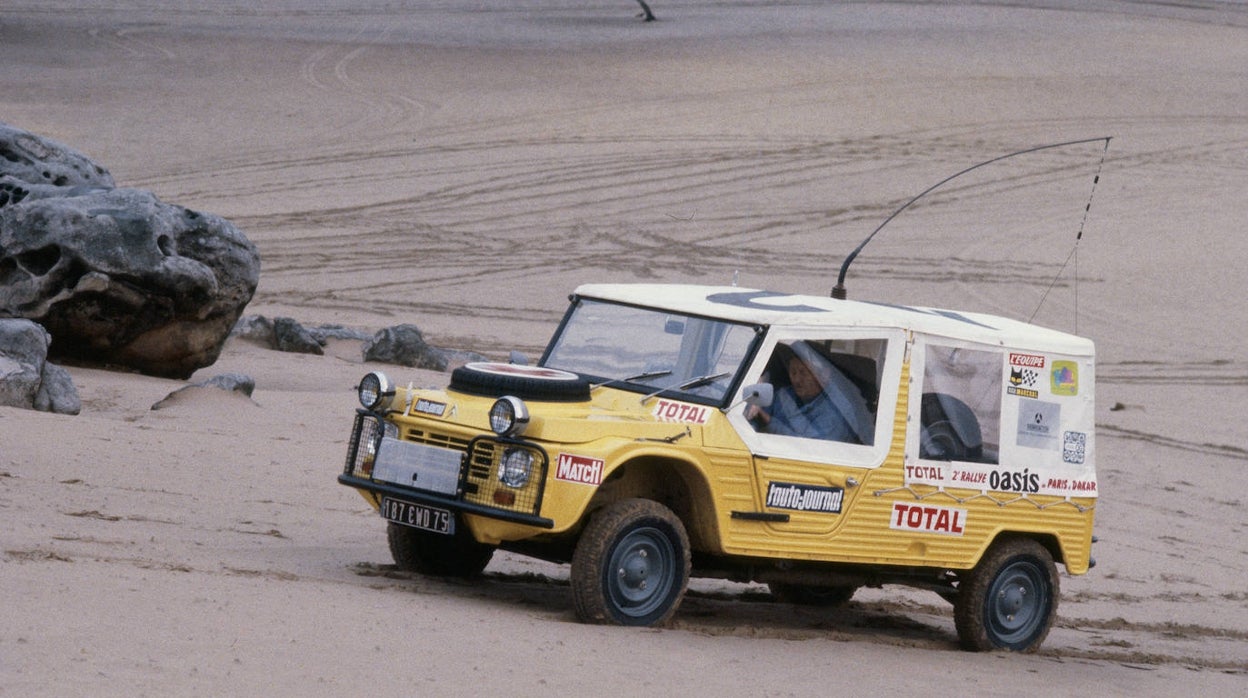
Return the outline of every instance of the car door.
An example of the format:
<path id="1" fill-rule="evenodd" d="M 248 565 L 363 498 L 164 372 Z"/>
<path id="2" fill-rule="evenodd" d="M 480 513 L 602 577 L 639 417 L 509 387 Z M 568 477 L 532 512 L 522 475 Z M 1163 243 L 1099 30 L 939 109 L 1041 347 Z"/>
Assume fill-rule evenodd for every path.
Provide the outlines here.
<path id="1" fill-rule="evenodd" d="M 825 330 L 771 328 L 745 383 L 769 384 L 774 398 L 768 406 L 745 404 L 729 411 L 729 420 L 752 452 L 756 511 L 733 513 L 734 518 L 760 521 L 764 526 L 736 530 L 809 544 L 835 533 L 847 520 L 871 472 L 883 465 L 893 439 L 894 420 L 905 338 L 901 331 L 852 328 Z"/>

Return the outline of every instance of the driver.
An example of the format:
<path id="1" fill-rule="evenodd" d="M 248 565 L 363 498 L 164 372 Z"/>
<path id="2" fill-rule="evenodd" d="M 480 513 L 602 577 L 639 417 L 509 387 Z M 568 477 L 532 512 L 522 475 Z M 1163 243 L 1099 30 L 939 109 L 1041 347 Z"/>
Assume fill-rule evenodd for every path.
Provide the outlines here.
<path id="1" fill-rule="evenodd" d="M 787 347 L 777 346 L 777 354 L 784 348 L 792 351 L 784 363 L 790 384 L 777 389 L 772 404 L 765 410 L 752 405 L 745 415 L 754 422 L 759 431 L 775 434 L 838 441 L 857 444 L 872 444 L 874 435 L 873 421 L 859 390 L 842 372 L 807 344 L 799 341 Z"/>

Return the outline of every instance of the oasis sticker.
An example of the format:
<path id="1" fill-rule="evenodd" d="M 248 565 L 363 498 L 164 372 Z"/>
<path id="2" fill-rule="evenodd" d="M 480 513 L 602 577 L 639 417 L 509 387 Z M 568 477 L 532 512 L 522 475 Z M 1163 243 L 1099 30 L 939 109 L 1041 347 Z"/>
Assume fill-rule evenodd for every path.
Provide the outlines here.
<path id="1" fill-rule="evenodd" d="M 824 513 L 840 513 L 843 503 L 844 489 L 839 487 L 827 487 L 778 482 L 769 482 L 766 503 L 766 507 L 804 511 L 812 511 Z"/>

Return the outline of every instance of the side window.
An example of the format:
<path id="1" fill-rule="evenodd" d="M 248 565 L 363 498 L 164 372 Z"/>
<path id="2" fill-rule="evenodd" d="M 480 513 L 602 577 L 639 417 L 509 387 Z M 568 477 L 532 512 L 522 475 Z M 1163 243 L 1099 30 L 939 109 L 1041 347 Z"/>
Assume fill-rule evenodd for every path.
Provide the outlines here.
<path id="1" fill-rule="evenodd" d="M 935 345 L 927 345 L 922 382 L 921 424 L 919 457 L 928 460 L 963 461 L 993 464 L 998 463 L 1003 352 Z"/>
<path id="2" fill-rule="evenodd" d="M 817 339 L 777 343 L 761 380 L 773 385 L 774 396 L 770 406 L 748 408 L 746 415 L 755 430 L 762 433 L 867 445 L 874 445 L 883 360 L 888 340 L 871 338 L 849 340 Z"/>

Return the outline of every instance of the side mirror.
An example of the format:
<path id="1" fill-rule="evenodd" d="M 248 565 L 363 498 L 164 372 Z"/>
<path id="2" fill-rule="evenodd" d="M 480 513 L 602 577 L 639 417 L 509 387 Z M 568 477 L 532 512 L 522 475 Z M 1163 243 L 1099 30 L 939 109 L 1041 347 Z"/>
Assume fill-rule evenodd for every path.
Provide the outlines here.
<path id="1" fill-rule="evenodd" d="M 743 389 L 742 398 L 745 403 L 762 408 L 768 407 L 772 404 L 774 397 L 774 386 L 769 383 L 758 383 L 747 386 Z"/>

